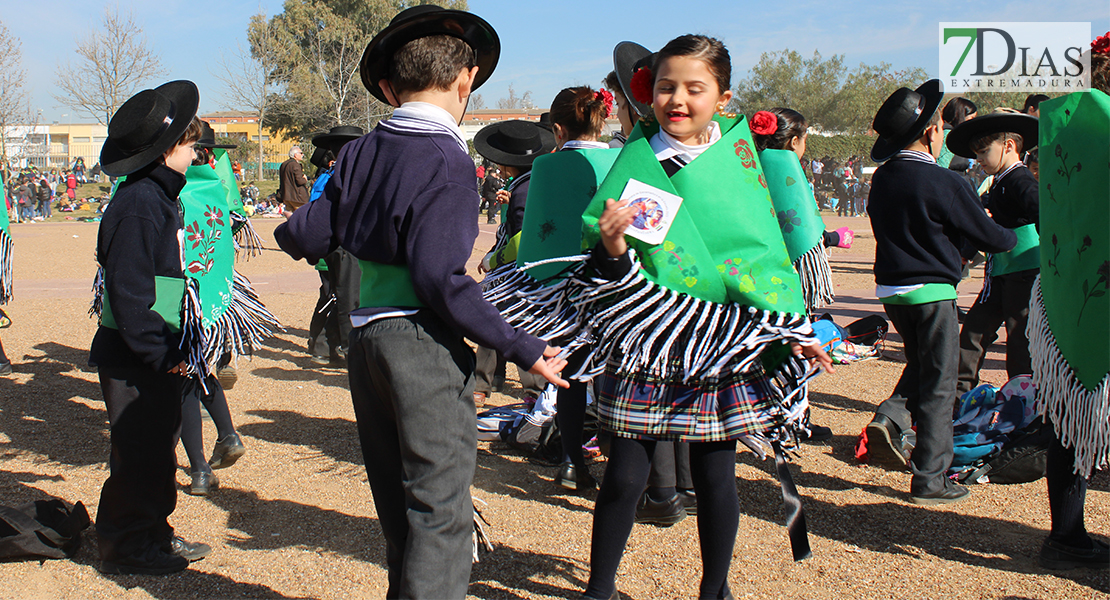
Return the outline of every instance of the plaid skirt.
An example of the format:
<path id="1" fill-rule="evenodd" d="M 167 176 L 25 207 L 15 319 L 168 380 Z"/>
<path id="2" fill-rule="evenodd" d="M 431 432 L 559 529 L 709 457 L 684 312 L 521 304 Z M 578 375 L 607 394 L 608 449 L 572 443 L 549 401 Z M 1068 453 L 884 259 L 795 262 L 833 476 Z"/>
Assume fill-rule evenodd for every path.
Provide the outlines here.
<path id="1" fill-rule="evenodd" d="M 702 442 L 736 440 L 743 436 L 764 434 L 784 424 L 786 416 L 768 375 L 760 367 L 712 385 L 694 387 L 660 381 L 636 374 L 619 374 L 612 365 L 594 379 L 598 403 L 598 414 L 601 427 L 622 437 L 663 441 Z"/>

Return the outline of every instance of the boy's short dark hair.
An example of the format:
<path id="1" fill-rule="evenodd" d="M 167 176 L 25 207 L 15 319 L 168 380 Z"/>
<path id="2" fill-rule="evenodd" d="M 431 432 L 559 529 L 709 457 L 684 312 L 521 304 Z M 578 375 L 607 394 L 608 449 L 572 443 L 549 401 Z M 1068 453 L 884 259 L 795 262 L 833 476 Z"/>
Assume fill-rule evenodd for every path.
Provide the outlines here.
<path id="1" fill-rule="evenodd" d="M 447 90 L 459 75 L 460 70 L 473 68 L 476 64 L 476 51 L 460 38 L 447 35 L 434 35 L 418 38 L 406 43 L 394 54 L 390 63 L 388 78 L 395 94 L 433 89 L 438 90 Z"/>
<path id="2" fill-rule="evenodd" d="M 1017 154 L 1021 155 L 1024 148 L 1024 142 L 1023 137 L 1019 134 L 1011 132 L 994 132 L 996 133 L 985 134 L 975 138 L 970 141 L 969 146 L 971 150 L 977 153 L 984 151 L 995 142 L 999 142 L 1004 143 L 1007 139 L 1015 141 L 1016 150 Z"/>

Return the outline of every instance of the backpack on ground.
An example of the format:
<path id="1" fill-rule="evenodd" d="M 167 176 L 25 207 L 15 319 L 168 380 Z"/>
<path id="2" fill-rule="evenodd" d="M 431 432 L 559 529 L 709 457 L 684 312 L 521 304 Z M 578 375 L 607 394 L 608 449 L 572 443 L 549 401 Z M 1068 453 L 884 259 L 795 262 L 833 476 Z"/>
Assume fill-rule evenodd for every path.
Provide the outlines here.
<path id="1" fill-rule="evenodd" d="M 89 514 L 80 501 L 71 507 L 63 501 L 56 499 L 35 501 L 18 507 L 0 506 L 0 558 L 70 558 L 78 551 L 81 541 L 81 532 L 90 525 Z"/>
<path id="2" fill-rule="evenodd" d="M 953 440 L 954 457 L 948 474 L 961 482 L 976 483 L 1022 483 L 1036 480 L 1044 476 L 1048 444 L 1051 440 L 1052 432 L 1045 429 L 1034 411 L 1035 389 L 1030 376 L 1019 376 L 1012 379 L 997 391 L 986 383 L 965 394 L 957 404 L 954 415 Z"/>

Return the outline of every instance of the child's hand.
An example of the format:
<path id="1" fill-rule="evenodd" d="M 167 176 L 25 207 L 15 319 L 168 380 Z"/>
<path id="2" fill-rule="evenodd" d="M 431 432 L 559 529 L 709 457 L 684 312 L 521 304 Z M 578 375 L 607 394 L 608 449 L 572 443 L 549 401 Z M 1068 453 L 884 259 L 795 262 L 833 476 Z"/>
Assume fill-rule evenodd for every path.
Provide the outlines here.
<path id="1" fill-rule="evenodd" d="M 497 190 L 496 201 L 499 204 L 508 204 L 511 198 L 511 193 L 507 190 Z"/>
<path id="2" fill-rule="evenodd" d="M 180 375 L 185 376 L 187 372 L 187 364 L 183 361 L 169 370 L 168 373 L 172 374 L 176 374 Z"/>
<path id="3" fill-rule="evenodd" d="M 811 361 L 816 360 L 821 367 L 828 373 L 834 373 L 835 369 L 833 365 L 831 357 L 824 351 L 819 343 L 808 346 L 802 346 L 796 343 L 791 343 L 791 348 L 795 357 L 803 357 Z"/>
<path id="4" fill-rule="evenodd" d="M 542 355 L 529 370 L 529 373 L 543 377 L 548 381 L 562 388 L 569 388 L 569 383 L 559 376 L 560 371 L 565 367 L 567 363 L 566 359 L 559 356 L 561 349 L 562 348 L 547 346 Z"/>
<path id="5" fill-rule="evenodd" d="M 615 258 L 625 254 L 628 249 L 624 236 L 624 232 L 632 222 L 637 209 L 629 206 L 629 200 L 616 202 L 612 199 L 607 199 L 605 209 L 598 222 L 601 233 L 601 239 L 610 257 Z"/>

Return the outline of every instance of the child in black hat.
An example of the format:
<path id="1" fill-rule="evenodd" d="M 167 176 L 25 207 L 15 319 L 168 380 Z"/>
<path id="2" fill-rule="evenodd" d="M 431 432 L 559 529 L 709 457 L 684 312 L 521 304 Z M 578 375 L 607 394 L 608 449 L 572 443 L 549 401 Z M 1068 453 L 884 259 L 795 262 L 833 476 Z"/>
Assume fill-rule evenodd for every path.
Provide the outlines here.
<path id="1" fill-rule="evenodd" d="M 989 255 L 986 280 L 977 300 L 967 313 L 961 332 L 957 392 L 962 395 L 979 383 L 979 372 L 987 350 L 997 337 L 997 330 L 1002 324 L 1007 328 L 1006 365 L 1008 377 L 1032 373 L 1027 328 L 1030 294 L 1040 266 L 1038 225 L 1039 219 L 1039 201 L 1038 182 L 1022 161 L 1023 149 L 1037 144 L 1038 118 L 1023 114 L 995 113 L 967 121 L 954 128 L 947 139 L 947 145 L 954 154 L 968 158 L 976 158 L 986 173 L 994 177 L 983 204 L 995 222 L 1017 234 L 1018 244 L 1010 251 Z"/>
<path id="2" fill-rule="evenodd" d="M 187 182 L 184 175 L 194 157 L 194 146 L 203 130 L 195 116 L 200 96 L 192 81 L 176 81 L 138 93 L 122 105 L 111 119 L 100 159 L 105 174 L 126 177 L 105 213 L 98 232 L 97 259 L 103 270 L 103 302 L 100 325 L 91 346 L 90 364 L 97 366 L 111 429 L 110 475 L 103 487 L 96 518 L 102 572 L 114 574 L 166 574 L 179 571 L 209 552 L 208 545 L 188 543 L 176 536 L 167 521 L 176 504 L 176 432 L 181 422 L 181 398 L 187 362 L 181 347 L 181 301 L 185 289 L 179 235 L 182 225 L 177 195 Z"/>
<path id="3" fill-rule="evenodd" d="M 910 499 L 914 504 L 931 505 L 959 502 L 970 493 L 966 487 L 953 484 L 945 477 L 953 456 L 952 408 L 956 393 L 958 330 L 955 287 L 960 280 L 962 263 L 959 248 L 963 239 L 986 251 L 1001 252 L 1014 247 L 1015 235 L 989 219 L 969 185 L 955 173 L 937 165 L 943 138 L 941 116 L 937 109 L 944 94 L 939 80 L 930 80 L 915 90 L 900 88 L 885 101 L 875 116 L 873 127 L 880 135 L 871 152 L 872 160 L 885 163 L 875 172 L 868 201 L 869 214 L 877 245 L 875 263 L 876 293 L 904 343 L 907 362 L 891 400 L 885 401 L 867 428 L 869 450 L 876 461 L 906 465 L 899 437 L 915 423 L 917 440 L 909 460 L 912 473 Z"/>
<path id="4" fill-rule="evenodd" d="M 274 232 L 280 247 L 296 259 L 306 258 L 313 263 L 341 246 L 359 259 L 362 272 L 359 310 L 351 312 L 352 329 L 348 359 L 350 386 L 368 477 L 387 544 L 388 597 L 463 598 L 466 594 L 472 558 L 473 507 L 469 491 L 476 464 L 476 421 L 472 395 L 474 356 L 462 337 L 497 350 L 527 370 L 565 386 L 556 373 L 566 365 L 544 341 L 512 328 L 483 297 L 479 286 L 464 270 L 477 234 L 478 202 L 473 165 L 459 127 L 470 93 L 490 76 L 500 51 L 497 35 L 487 22 L 470 13 L 425 5 L 404 10 L 370 42 L 362 59 L 360 76 L 372 95 L 399 108 L 369 134 L 343 147 L 323 196 L 299 210 Z"/>

